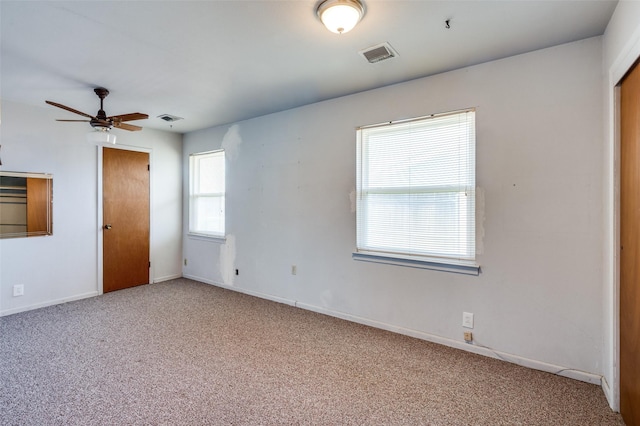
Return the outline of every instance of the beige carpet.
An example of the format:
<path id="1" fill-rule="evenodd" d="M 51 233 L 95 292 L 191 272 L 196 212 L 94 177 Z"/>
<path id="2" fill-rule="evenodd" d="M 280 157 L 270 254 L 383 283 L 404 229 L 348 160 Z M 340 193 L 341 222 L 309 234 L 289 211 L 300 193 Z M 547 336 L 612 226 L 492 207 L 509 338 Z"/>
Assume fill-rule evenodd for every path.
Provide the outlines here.
<path id="1" fill-rule="evenodd" d="M 0 425 L 612 425 L 623 425 L 621 417 L 609 409 L 600 387 L 411 338 L 363 326 L 184 279 L 110 293 L 106 295 L 0 318 Z"/>

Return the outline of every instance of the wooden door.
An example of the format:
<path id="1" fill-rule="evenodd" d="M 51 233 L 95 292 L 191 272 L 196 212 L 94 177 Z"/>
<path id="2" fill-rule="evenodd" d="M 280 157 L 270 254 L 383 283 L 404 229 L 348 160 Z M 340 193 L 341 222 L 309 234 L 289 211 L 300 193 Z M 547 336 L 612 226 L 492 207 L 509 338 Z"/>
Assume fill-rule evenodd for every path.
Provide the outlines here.
<path id="1" fill-rule="evenodd" d="M 621 163 L 620 228 L 621 254 L 620 263 L 620 410 L 624 420 L 628 426 L 640 426 L 640 67 L 636 66 L 622 81 L 620 94 Z"/>
<path id="2" fill-rule="evenodd" d="M 149 283 L 149 239 L 150 235 L 149 186 L 149 157 L 148 153 L 107 148 L 103 148 L 103 293 Z"/>

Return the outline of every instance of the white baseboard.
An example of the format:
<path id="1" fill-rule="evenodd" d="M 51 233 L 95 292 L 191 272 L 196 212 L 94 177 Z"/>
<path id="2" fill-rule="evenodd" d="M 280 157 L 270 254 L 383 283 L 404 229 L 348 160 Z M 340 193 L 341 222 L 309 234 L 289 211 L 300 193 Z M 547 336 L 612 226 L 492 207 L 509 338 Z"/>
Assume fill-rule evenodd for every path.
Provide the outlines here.
<path id="1" fill-rule="evenodd" d="M 5 316 L 41 308 L 60 304 L 83 299 L 98 296 L 98 291 L 93 291 L 73 296 L 44 302 L 12 309 L 5 310 L 0 312 L 0 316 Z"/>
<path id="2" fill-rule="evenodd" d="M 231 286 L 218 282 L 201 277 L 196 276 L 187 274 L 184 274 L 183 277 L 208 284 L 218 287 L 234 291 L 256 297 L 280 303 L 292 306 L 296 306 L 295 301 L 291 301 L 290 299 L 282 298 L 262 293 L 233 286 Z"/>
<path id="3" fill-rule="evenodd" d="M 98 296 L 100 292 L 96 291 L 85 293 L 69 297 L 53 300 L 31 305 L 0 311 L 0 316 L 12 315 L 13 314 L 32 310 L 55 305 L 72 301 Z M 152 281 L 155 283 L 181 278 L 183 274 L 176 274 L 156 278 Z"/>
<path id="4" fill-rule="evenodd" d="M 529 368 L 547 372 L 554 374 L 590 383 L 600 385 L 602 381 L 602 376 L 587 372 L 568 368 L 499 351 L 494 350 L 486 347 L 455 340 L 419 331 L 396 326 L 389 324 L 352 315 L 334 311 L 324 308 L 302 303 L 296 303 L 295 306 L 304 309 L 339 318 L 369 326 L 401 334 L 477 354 L 505 361 Z"/>
<path id="5" fill-rule="evenodd" d="M 606 396 L 609 389 L 603 377 L 599 375 L 583 371 L 565 367 L 494 350 L 490 348 L 451 339 L 415 330 L 405 328 L 329 309 L 257 292 L 224 284 L 196 276 L 184 275 L 184 277 L 234 291 L 311 311 L 384 330 L 459 349 L 469 352 L 505 361 L 529 368 L 546 372 L 602 386 Z"/>
<path id="6" fill-rule="evenodd" d="M 153 279 L 153 283 L 158 283 L 175 279 L 181 278 L 184 276 L 181 274 L 174 274 L 170 275 L 159 277 Z"/>
<path id="7" fill-rule="evenodd" d="M 328 309 L 321 307 L 263 293 L 228 285 L 201 277 L 184 273 L 183 277 L 252 296 L 292 306 L 322 314 L 420 339 L 481 355 L 502 360 L 526 367 L 594 384 L 600 385 L 608 400 L 612 402 L 612 390 L 602 376 L 595 374 L 548 363 L 494 350 L 486 347 L 455 340 L 415 330 L 405 328 L 386 323 Z M 0 312 L 0 316 L 4 316 L 68 302 L 98 296 L 97 290 L 73 296 L 6 310 Z M 181 278 L 174 275 L 156 278 L 153 282 L 158 282 Z"/>
<path id="8" fill-rule="evenodd" d="M 618 412 L 619 412 L 619 408 L 615 403 L 615 396 L 613 391 L 609 385 L 607 379 L 606 381 L 606 377 L 602 376 L 602 382 L 601 386 L 610 407 L 613 411 Z"/>

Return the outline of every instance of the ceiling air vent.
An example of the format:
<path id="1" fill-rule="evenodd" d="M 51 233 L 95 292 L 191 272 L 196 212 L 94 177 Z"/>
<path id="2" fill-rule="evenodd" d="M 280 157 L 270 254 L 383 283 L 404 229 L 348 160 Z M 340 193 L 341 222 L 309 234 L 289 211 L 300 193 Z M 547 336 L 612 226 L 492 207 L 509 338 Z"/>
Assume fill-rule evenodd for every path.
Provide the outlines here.
<path id="1" fill-rule="evenodd" d="M 367 61 L 371 63 L 375 63 L 398 56 L 394 49 L 386 42 L 381 44 L 365 49 L 359 52 Z"/>
<path id="2" fill-rule="evenodd" d="M 162 114 L 157 117 L 167 122 L 173 122 L 184 119 L 181 117 L 179 117 L 168 114 Z"/>

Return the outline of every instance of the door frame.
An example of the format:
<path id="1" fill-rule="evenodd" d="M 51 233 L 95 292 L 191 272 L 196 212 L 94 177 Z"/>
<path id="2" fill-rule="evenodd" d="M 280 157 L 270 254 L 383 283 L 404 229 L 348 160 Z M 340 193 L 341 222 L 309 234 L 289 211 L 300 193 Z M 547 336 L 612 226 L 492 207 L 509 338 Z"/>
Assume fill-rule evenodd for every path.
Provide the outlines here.
<path id="1" fill-rule="evenodd" d="M 97 271 L 98 295 L 104 294 L 103 289 L 103 226 L 103 146 L 98 146 L 97 167 L 97 244 Z M 149 283 L 153 283 L 155 279 L 154 271 L 155 261 L 154 263 L 153 236 L 153 201 L 154 197 L 153 174 L 150 170 L 149 177 L 149 247 L 150 248 L 149 259 L 151 263 L 149 270 Z M 105 146 L 105 148 L 142 152 L 149 154 L 149 161 L 150 169 L 153 170 L 153 149 L 148 148 L 124 145 Z"/>
<path id="2" fill-rule="evenodd" d="M 602 386 L 611 408 L 616 411 L 620 412 L 620 323 L 619 319 L 620 311 L 620 154 L 621 146 L 620 123 L 620 85 L 623 78 L 640 59 L 640 32 L 636 31 L 622 50 L 609 69 L 606 89 L 607 113 L 605 120 L 606 129 L 605 164 L 605 259 L 604 269 L 605 299 L 604 305 L 605 336 L 605 346 L 603 350 L 603 365 L 605 372 L 602 382 Z M 611 383 L 607 382 L 606 377 L 611 378 Z"/>

